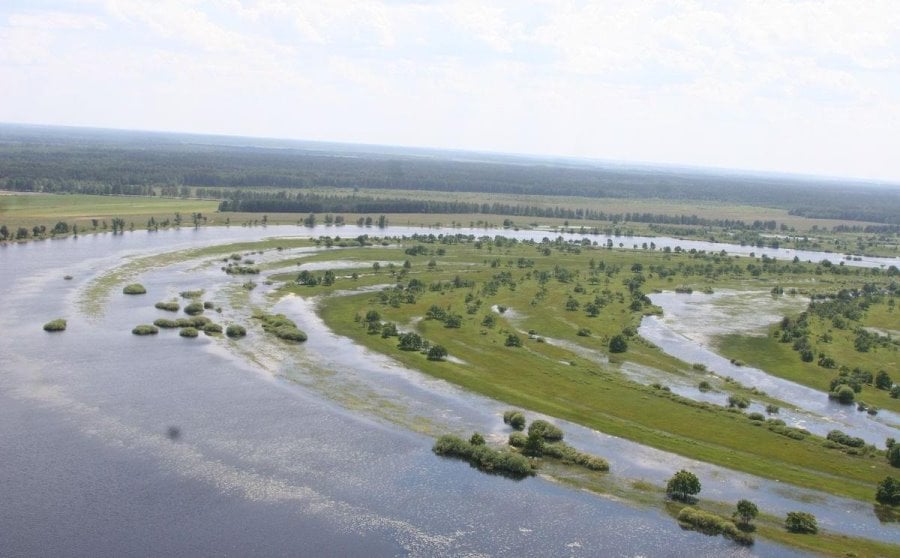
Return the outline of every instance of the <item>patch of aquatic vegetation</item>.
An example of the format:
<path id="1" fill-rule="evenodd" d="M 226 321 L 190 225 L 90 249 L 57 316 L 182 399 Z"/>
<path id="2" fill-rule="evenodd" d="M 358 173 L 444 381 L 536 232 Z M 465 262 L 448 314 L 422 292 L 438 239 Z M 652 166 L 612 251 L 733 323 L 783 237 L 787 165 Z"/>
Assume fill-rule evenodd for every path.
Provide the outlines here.
<path id="1" fill-rule="evenodd" d="M 80 294 L 78 304 L 81 311 L 89 317 L 98 318 L 103 315 L 105 305 L 114 290 L 119 286 L 131 281 L 150 270 L 189 261 L 194 259 L 232 253 L 238 251 L 275 249 L 280 248 L 284 249 L 313 245 L 310 239 L 276 238 L 259 241 L 234 243 L 202 247 L 129 258 L 122 264 L 92 279 Z"/>

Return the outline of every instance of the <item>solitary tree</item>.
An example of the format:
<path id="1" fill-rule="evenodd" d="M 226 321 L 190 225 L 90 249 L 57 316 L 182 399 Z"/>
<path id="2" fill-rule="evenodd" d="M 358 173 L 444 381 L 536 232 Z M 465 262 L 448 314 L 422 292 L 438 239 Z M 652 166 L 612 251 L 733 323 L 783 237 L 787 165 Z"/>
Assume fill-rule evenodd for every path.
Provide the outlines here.
<path id="1" fill-rule="evenodd" d="M 745 525 L 749 525 L 751 521 L 757 517 L 759 512 L 757 506 L 752 502 L 746 499 L 742 499 L 737 502 L 736 511 L 733 517 L 739 520 L 739 522 Z"/>
<path id="2" fill-rule="evenodd" d="M 627 342 L 624 335 L 619 334 L 614 336 L 610 339 L 609 345 L 609 349 L 611 353 L 622 353 L 626 351 L 628 347 Z"/>
<path id="3" fill-rule="evenodd" d="M 428 360 L 437 361 L 443 360 L 447 357 L 448 353 L 444 347 L 440 345 L 434 345 L 429 348 L 427 355 Z"/>
<path id="4" fill-rule="evenodd" d="M 668 480 L 666 492 L 671 498 L 687 502 L 693 501 L 693 496 L 697 494 L 701 491 L 701 483 L 695 474 L 686 470 L 681 470 L 676 473 Z"/>
<path id="5" fill-rule="evenodd" d="M 900 505 L 900 482 L 892 477 L 889 476 L 879 483 L 875 497 L 877 502 L 888 505 Z"/>

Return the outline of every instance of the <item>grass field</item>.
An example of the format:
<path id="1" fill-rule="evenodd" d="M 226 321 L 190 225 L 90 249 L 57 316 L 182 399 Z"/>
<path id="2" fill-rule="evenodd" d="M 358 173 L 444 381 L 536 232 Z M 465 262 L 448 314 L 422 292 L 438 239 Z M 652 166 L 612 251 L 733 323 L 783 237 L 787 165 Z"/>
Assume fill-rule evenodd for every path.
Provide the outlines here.
<path id="1" fill-rule="evenodd" d="M 458 287 L 430 288 L 416 295 L 414 303 L 383 301 L 369 294 L 326 298 L 320 310 L 329 327 L 378 352 L 386 353 L 408 366 L 497 399 L 680 454 L 795 485 L 822 490 L 867 501 L 873 498 L 875 484 L 892 471 L 882 455 L 856 456 L 824 447 L 820 437 L 793 440 L 772 432 L 744 415 L 715 406 L 696 405 L 663 390 L 630 382 L 612 366 L 603 365 L 565 347 L 541 341 L 543 335 L 606 353 L 609 338 L 636 324 L 647 307 L 634 310 L 627 282 L 642 274 L 644 291 L 681 285 L 720 286 L 752 285 L 756 289 L 775 281 L 775 272 L 751 279 L 726 257 L 713 265 L 711 256 L 597 249 L 570 250 L 554 245 L 548 254 L 541 245 L 481 246 L 466 244 L 427 246 L 428 255 L 410 256 L 399 249 L 388 248 L 341 251 L 341 259 L 396 261 L 394 269 L 359 268 L 357 281 L 344 278 L 329 287 L 289 286 L 287 291 L 308 295 L 372 284 L 403 282 L 416 278 L 426 285 L 457 280 Z M 457 361 L 430 362 L 418 352 L 397 350 L 397 338 L 369 334 L 359 318 L 371 310 L 379 312 L 381 321 L 394 323 L 403 331 L 411 328 L 433 343 L 443 345 Z M 610 355 L 612 362 L 627 360 L 676 374 L 691 375 L 690 364 L 681 362 L 632 337 L 627 353 Z M 440 321 L 424 318 L 433 305 L 460 315 L 461 328 L 447 328 Z M 597 317 L 587 317 L 584 307 L 598 295 L 607 301 Z M 825 276 L 818 285 L 824 291 L 854 278 Z M 519 335 L 523 347 L 504 346 L 509 334 Z M 492 305 L 508 305 L 510 314 L 498 315 L 489 310 Z M 801 279 L 814 290 L 816 283 L 810 267 Z M 577 312 L 564 309 L 570 297 L 580 303 Z M 497 324 L 486 328 L 481 322 L 490 313 Z M 576 335 L 580 328 L 591 329 L 589 338 Z M 405 277 L 399 262 L 411 261 Z M 499 274 L 507 274 L 508 281 L 496 285 Z M 644 272 L 631 271 L 639 263 Z M 708 276 L 694 274 L 704 268 Z M 776 280 L 784 282 L 783 269 Z M 324 253 L 313 258 L 334 257 Z M 532 336 L 520 331 L 536 330 Z"/>

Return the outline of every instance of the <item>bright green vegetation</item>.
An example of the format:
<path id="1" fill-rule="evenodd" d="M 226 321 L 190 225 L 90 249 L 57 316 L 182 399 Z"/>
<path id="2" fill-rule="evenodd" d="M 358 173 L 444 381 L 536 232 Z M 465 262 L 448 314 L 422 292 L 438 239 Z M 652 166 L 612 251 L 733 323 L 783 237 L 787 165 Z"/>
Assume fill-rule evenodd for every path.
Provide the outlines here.
<path id="1" fill-rule="evenodd" d="M 900 401 L 891 389 L 895 381 L 900 382 L 900 377 L 892 378 L 889 372 L 900 370 L 900 341 L 895 337 L 873 331 L 874 325 L 899 327 L 900 319 L 895 300 L 900 296 L 896 281 L 897 274 L 892 274 L 894 282 L 883 286 L 873 282 L 864 283 L 860 289 L 841 289 L 828 292 L 829 298 L 814 300 L 804 312 L 796 316 L 787 316 L 778 324 L 771 327 L 768 336 L 751 337 L 730 335 L 719 338 L 719 349 L 727 356 L 740 359 L 773 374 L 831 394 L 834 399 L 847 404 L 864 401 L 863 409 L 873 406 L 900 412 Z"/>
<path id="2" fill-rule="evenodd" d="M 123 293 L 129 295 L 137 295 L 146 294 L 146 290 L 144 286 L 140 284 L 135 283 L 127 285 L 123 288 Z"/>
<path id="3" fill-rule="evenodd" d="M 177 328 L 179 323 L 175 320 L 161 318 L 155 320 L 152 324 L 160 328 L 170 329 Z"/>
<path id="4" fill-rule="evenodd" d="M 150 325 L 144 324 L 136 326 L 132 329 L 132 333 L 139 336 L 152 335 L 158 334 L 159 328 L 154 325 Z"/>
<path id="5" fill-rule="evenodd" d="M 370 263 L 342 271 L 333 284 L 299 285 L 291 273 L 282 291 L 306 296 L 382 284 L 392 285 L 382 291 L 324 298 L 319 306 L 323 319 L 334 331 L 419 370 L 499 400 L 672 452 L 788 483 L 870 501 L 878 483 L 891 471 L 889 463 L 877 452 L 850 454 L 855 448 L 825 446 L 826 441 L 772 419 L 740 413 L 740 406 L 751 400 L 778 407 L 784 404 L 747 386 L 717 381 L 715 389 L 734 395 L 735 409 L 693 401 L 663 389 L 637 384 L 618 371 L 618 363 L 628 361 L 692 379 L 692 384 L 709 378 L 709 374 L 665 354 L 635 334 L 643 314 L 657 312 L 643 293 L 676 287 L 770 290 L 772 284 L 824 293 L 869 282 L 886 287 L 894 279 L 884 270 L 787 262 L 647 248 L 628 250 L 552 241 L 542 243 L 518 242 L 503 238 L 473 239 L 451 236 L 408 239 L 396 247 L 342 250 L 340 259 L 367 261 L 410 261 L 410 266 L 374 269 Z M 420 354 L 426 344 L 443 346 L 455 359 L 431 362 Z M 628 341 L 625 353 L 611 353 L 608 342 L 618 334 Z M 612 362 L 607 366 L 591 355 L 606 354 Z M 325 253 L 310 257 L 310 261 L 335 257 Z M 506 345 L 511 336 L 517 337 L 521 346 Z M 582 328 L 591 330 L 591 337 L 577 335 Z"/>
<path id="6" fill-rule="evenodd" d="M 43 329 L 49 332 L 57 332 L 66 330 L 67 325 L 67 321 L 61 318 L 52 320 L 44 324 Z"/>
<path id="7" fill-rule="evenodd" d="M 240 338 L 246 336 L 246 330 L 243 326 L 236 324 L 231 324 L 227 326 L 225 331 L 226 335 L 230 338 Z"/>
<path id="8" fill-rule="evenodd" d="M 172 312 L 176 312 L 180 309 L 180 305 L 176 302 L 173 301 L 169 302 L 158 302 L 155 304 L 155 308 L 163 310 Z"/>
<path id="9" fill-rule="evenodd" d="M 467 461 L 474 467 L 486 472 L 504 475 L 513 478 L 523 478 L 534 474 L 534 470 L 529 460 L 524 456 L 514 453 L 493 449 L 483 444 L 475 444 L 452 435 L 445 435 L 438 438 L 432 449 L 435 454 Z"/>
<path id="10" fill-rule="evenodd" d="M 181 337 L 192 338 L 198 337 L 199 333 L 197 329 L 193 327 L 185 327 L 180 330 L 179 334 Z"/>
<path id="11" fill-rule="evenodd" d="M 270 314 L 256 309 L 253 314 L 253 318 L 261 321 L 263 329 L 265 332 L 273 335 L 283 340 L 295 342 L 302 342 L 307 340 L 307 335 L 297 327 L 295 323 L 282 314 Z"/>
<path id="12" fill-rule="evenodd" d="M 523 413 L 519 411 L 514 410 L 510 410 L 505 412 L 503 416 L 504 423 L 509 425 L 516 430 L 520 431 L 524 429 L 526 424 L 526 420 Z"/>
<path id="13" fill-rule="evenodd" d="M 677 516 L 678 523 L 686 528 L 711 535 L 721 535 L 738 543 L 744 545 L 752 545 L 754 541 L 751 535 L 741 530 L 731 521 L 715 514 L 687 506 L 681 509 Z"/>

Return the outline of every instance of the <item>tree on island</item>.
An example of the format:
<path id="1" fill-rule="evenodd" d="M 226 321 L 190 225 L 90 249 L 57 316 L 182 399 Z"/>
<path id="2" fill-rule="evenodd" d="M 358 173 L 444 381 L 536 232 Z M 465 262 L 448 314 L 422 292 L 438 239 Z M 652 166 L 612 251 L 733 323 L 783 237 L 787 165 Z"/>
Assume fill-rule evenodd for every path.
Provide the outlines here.
<path id="1" fill-rule="evenodd" d="M 686 470 L 681 470 L 676 473 L 668 480 L 666 491 L 668 496 L 674 499 L 686 502 L 690 502 L 694 500 L 694 496 L 701 491 L 701 483 L 696 475 Z"/>
<path id="2" fill-rule="evenodd" d="M 736 510 L 733 516 L 736 519 L 743 525 L 749 525 L 751 521 L 757 517 L 759 512 L 758 507 L 752 502 L 746 499 L 742 499 L 737 502 Z"/>

